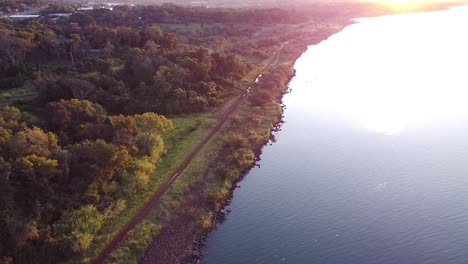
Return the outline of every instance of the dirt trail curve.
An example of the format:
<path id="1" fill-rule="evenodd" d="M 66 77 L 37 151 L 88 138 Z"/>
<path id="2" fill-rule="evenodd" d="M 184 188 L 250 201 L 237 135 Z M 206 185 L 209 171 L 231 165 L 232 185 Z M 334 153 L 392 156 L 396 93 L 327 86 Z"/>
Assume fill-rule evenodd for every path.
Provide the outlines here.
<path id="1" fill-rule="evenodd" d="M 150 198 L 115 236 L 112 240 L 95 260 L 94 264 L 103 264 L 107 258 L 125 239 L 128 233 L 138 225 L 155 205 L 166 191 L 167 191 L 179 176 L 204 147 L 221 129 L 231 116 L 247 98 L 250 90 L 246 90 L 243 95 L 236 99 L 228 109 L 217 118 L 217 123 L 204 138 L 181 163 L 174 171 L 169 179 L 164 182 Z M 277 61 L 279 54 L 289 43 L 289 41 L 283 43 L 271 58 L 268 64 L 261 72 L 260 75 L 270 66 Z"/>

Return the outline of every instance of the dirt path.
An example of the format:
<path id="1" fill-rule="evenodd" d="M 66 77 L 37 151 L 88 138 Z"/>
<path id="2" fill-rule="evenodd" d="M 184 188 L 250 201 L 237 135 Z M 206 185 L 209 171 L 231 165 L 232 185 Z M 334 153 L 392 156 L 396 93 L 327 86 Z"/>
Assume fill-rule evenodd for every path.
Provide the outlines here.
<path id="1" fill-rule="evenodd" d="M 112 252 L 118 248 L 120 244 L 124 241 L 128 233 L 138 225 L 155 205 L 166 191 L 167 191 L 179 176 L 204 147 L 221 129 L 229 119 L 230 117 L 246 99 L 251 89 L 247 89 L 228 109 L 217 118 L 217 123 L 204 138 L 180 164 L 171 175 L 171 177 L 162 184 L 158 189 L 127 223 L 114 237 L 108 245 L 94 261 L 95 264 L 102 264 Z M 270 59 L 270 61 L 260 74 L 277 61 L 280 52 L 286 47 L 289 41 L 282 44 L 276 52 Z"/>

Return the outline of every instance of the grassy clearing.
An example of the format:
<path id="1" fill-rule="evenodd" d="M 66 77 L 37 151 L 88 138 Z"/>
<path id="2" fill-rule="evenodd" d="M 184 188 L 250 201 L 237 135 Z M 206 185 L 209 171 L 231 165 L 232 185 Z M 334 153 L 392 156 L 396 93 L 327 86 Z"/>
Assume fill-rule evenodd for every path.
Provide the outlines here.
<path id="1" fill-rule="evenodd" d="M 2 90 L 0 92 L 0 105 L 8 105 L 13 103 L 18 102 L 28 101 L 34 99 L 37 95 L 36 91 L 30 87 L 24 86 L 25 87 L 14 88 Z"/>
<path id="2" fill-rule="evenodd" d="M 17 87 L 19 88 L 14 88 L 2 90 L 0 92 L 0 97 L 9 96 L 13 96 L 25 94 L 30 93 L 35 91 L 32 88 L 28 87 Z"/>

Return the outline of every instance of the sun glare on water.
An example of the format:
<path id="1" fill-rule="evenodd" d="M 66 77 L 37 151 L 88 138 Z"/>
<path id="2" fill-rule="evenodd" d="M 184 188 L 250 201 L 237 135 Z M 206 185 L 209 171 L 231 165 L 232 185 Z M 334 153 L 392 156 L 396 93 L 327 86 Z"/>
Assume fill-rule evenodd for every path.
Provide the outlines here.
<path id="1" fill-rule="evenodd" d="M 465 32 L 468 24 L 468 13 L 466 9 L 438 12 L 410 14 L 358 20 L 363 22 L 351 26 L 317 46 L 312 46 L 308 52 L 309 59 L 299 60 L 296 67 L 299 76 L 303 70 L 307 79 L 303 85 L 307 87 L 304 92 L 304 106 L 313 105 L 323 111 L 336 113 L 372 131 L 395 135 L 414 127 L 429 126 L 442 126 L 448 122 L 455 123 L 468 118 L 468 42 L 468 36 Z"/>

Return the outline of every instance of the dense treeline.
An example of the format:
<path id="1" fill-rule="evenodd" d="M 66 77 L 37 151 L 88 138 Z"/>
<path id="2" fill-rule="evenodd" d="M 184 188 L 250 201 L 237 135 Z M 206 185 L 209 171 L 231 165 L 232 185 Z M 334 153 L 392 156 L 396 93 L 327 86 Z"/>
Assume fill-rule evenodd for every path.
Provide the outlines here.
<path id="1" fill-rule="evenodd" d="M 119 21 L 114 16 L 124 11 L 109 11 L 104 9 L 88 13 L 74 13 L 70 19 L 73 23 L 49 23 L 46 19 L 42 21 L 16 22 L 6 19 L 0 20 L 0 88 L 12 88 L 26 85 L 41 93 L 37 104 L 44 104 L 61 99 L 86 99 L 101 104 L 111 113 L 140 113 L 150 111 L 166 114 L 173 114 L 203 112 L 219 104 L 225 97 L 235 93 L 239 81 L 252 67 L 249 61 L 235 50 L 225 50 L 226 39 L 221 36 L 213 47 L 207 47 L 179 41 L 176 34 L 163 31 L 160 26 L 147 22 L 132 28 L 131 21 L 141 21 L 137 18 L 124 18 L 126 26 L 114 26 L 104 21 Z M 178 16 L 184 17 L 183 8 L 171 6 L 165 8 L 175 8 Z M 151 6 L 143 8 L 144 12 L 160 9 Z M 100 12 L 111 12 L 112 17 L 103 16 Z M 121 8 L 127 10 L 128 16 L 137 9 Z M 210 18 L 212 11 L 207 11 L 201 14 Z M 255 53 L 260 57 L 265 57 L 263 53 Z"/>
<path id="2" fill-rule="evenodd" d="M 298 23 L 307 19 L 306 15 L 295 10 L 286 10 L 277 8 L 261 9 L 247 9 L 215 8 L 217 9 L 201 7 L 186 8 L 170 4 L 165 4 L 160 7 L 150 6 L 143 8 L 135 9 L 128 16 L 134 16 L 143 17 L 146 21 L 160 23 L 237 23 L 241 21 L 245 23 L 256 23 L 260 24 L 281 23 Z"/>
<path id="3" fill-rule="evenodd" d="M 101 106 L 90 102 L 73 99 L 68 101 L 62 100 L 48 105 L 49 125 L 47 130 L 26 124 L 23 113 L 13 107 L 2 108 L 0 112 L 0 183 L 1 193 L 0 214 L 0 255 L 14 258 L 16 263 L 32 263 L 39 259 L 43 263 L 55 263 L 85 251 L 90 245 L 102 226 L 125 209 L 126 199 L 136 192 L 145 188 L 161 155 L 166 151 L 161 135 L 172 128 L 172 123 L 164 117 L 151 113 L 129 116 L 109 116 Z"/>
<path id="4" fill-rule="evenodd" d="M 44 4 L 44 1 L 40 0 L 2 0 L 4 1 L 0 1 L 0 12 L 4 12 L 6 13 L 22 11 L 32 7 L 38 7 Z"/>

